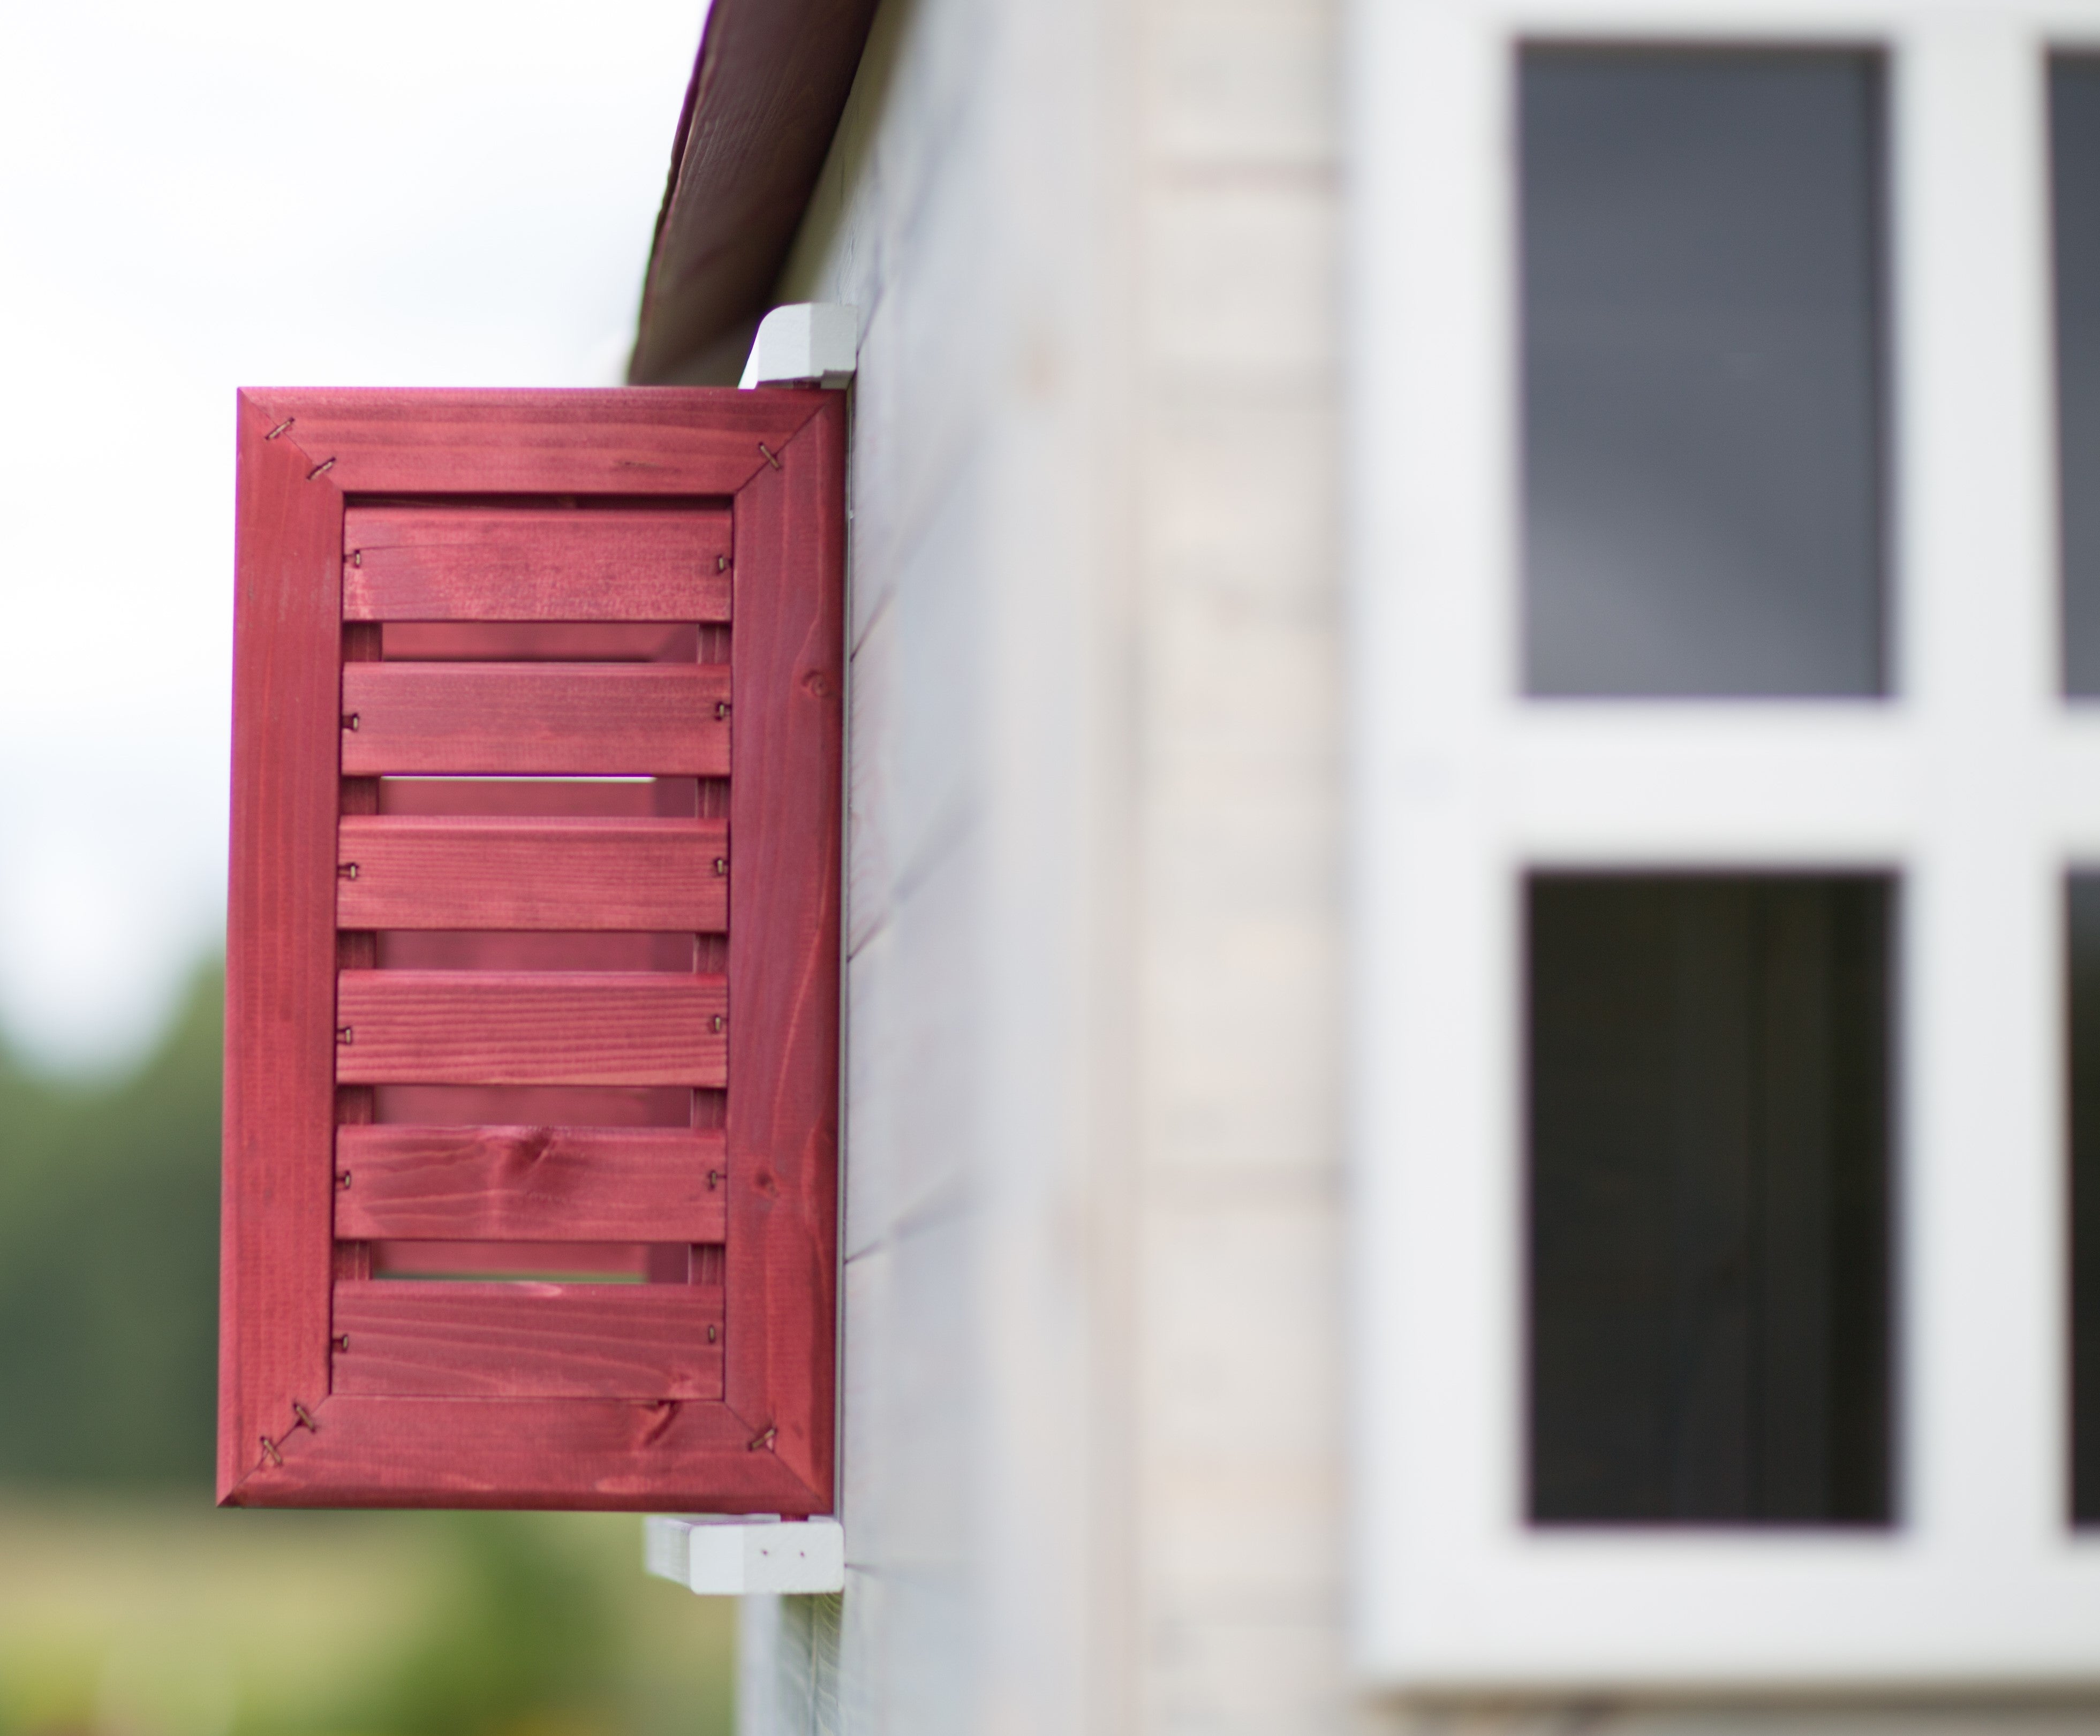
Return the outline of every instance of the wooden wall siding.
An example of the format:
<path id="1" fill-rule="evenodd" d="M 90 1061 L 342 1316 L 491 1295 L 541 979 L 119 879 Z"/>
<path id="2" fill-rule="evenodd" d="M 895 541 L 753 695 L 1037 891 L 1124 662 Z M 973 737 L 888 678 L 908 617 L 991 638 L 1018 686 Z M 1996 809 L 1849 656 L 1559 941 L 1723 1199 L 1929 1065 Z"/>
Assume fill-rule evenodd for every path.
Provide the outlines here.
<path id="1" fill-rule="evenodd" d="M 843 599 L 843 408 L 836 394 L 675 391 L 242 394 L 235 866 L 231 927 L 220 1499 L 234 1504 L 646 1507 L 805 1513 L 832 1507 Z"/>
<path id="2" fill-rule="evenodd" d="M 754 1612 L 746 1732 L 1340 1731 L 1352 1716 L 1343 1654 L 1339 980 L 1336 14 L 1323 0 L 1168 0 L 1052 7 L 923 0 L 884 7 L 776 300 L 851 302 L 862 319 L 855 409 L 844 1513 L 853 1548 L 841 1609 Z"/>

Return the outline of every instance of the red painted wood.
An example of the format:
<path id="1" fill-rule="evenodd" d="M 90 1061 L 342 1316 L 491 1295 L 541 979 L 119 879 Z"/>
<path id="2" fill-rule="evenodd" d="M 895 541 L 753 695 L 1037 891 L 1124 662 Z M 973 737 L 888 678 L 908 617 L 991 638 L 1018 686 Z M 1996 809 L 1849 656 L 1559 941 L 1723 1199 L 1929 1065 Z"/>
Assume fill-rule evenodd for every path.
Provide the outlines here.
<path id="1" fill-rule="evenodd" d="M 836 394 L 656 387 L 589 390 L 267 390 L 247 394 L 267 416 L 293 423 L 284 436 L 345 492 L 368 495 L 732 496 L 767 465 L 757 443 L 778 450 Z"/>
<path id="2" fill-rule="evenodd" d="M 346 1238 L 719 1242 L 726 1234 L 725 1142 L 721 1133 L 689 1130 L 620 1130 L 541 1126 L 430 1127 L 375 1125 L 341 1128 L 336 1143 L 335 1233 Z"/>
<path id="3" fill-rule="evenodd" d="M 844 689 L 844 404 L 836 399 L 781 453 L 782 468 L 758 477 L 737 498 L 739 564 L 731 664 L 738 696 L 730 823 L 738 866 L 730 931 L 730 1052 L 727 1132 L 732 1183 L 727 1253 L 730 1309 L 739 1346 L 726 1371 L 730 1405 L 778 1429 L 771 1448 L 811 1485 L 829 1485 L 832 1460 L 841 834 L 842 704 Z"/>
<path id="4" fill-rule="evenodd" d="M 263 1465 L 245 1480 L 235 1498 L 241 1505 L 575 1509 L 805 1514 L 832 1510 L 831 1484 L 813 1489 L 770 1452 L 751 1447 L 757 1431 L 726 1403 L 664 1401 L 367 1398 L 337 1395 L 315 1412 L 317 1430 L 295 1430 L 280 1443 L 282 1464 Z"/>
<path id="5" fill-rule="evenodd" d="M 293 1403 L 317 1404 L 326 1390 L 330 1195 L 328 1161 L 334 1115 L 331 1026 L 336 956 L 333 857 L 338 799 L 336 757 L 341 496 L 325 475 L 311 481 L 298 452 L 267 438 L 272 417 L 244 394 L 238 404 L 232 822 L 228 914 L 218 1487 L 225 1499 L 262 1456 L 259 1443 L 293 1421 Z"/>
<path id="6" fill-rule="evenodd" d="M 696 1285 L 378 1281 L 339 1283 L 334 1291 L 333 1390 L 344 1395 L 377 1395 L 717 1399 L 722 1395 L 722 1293 Z"/>
<path id="7" fill-rule="evenodd" d="M 439 662 L 648 662 L 685 663 L 726 661 L 726 657 L 703 657 L 702 628 L 692 624 L 644 623 L 526 623 L 394 622 L 380 628 L 386 660 Z M 710 637 L 727 629 L 708 628 Z"/>
<path id="8" fill-rule="evenodd" d="M 731 513 L 725 508 L 696 510 L 351 505 L 346 514 L 343 610 L 346 620 L 505 622 L 716 622 L 729 620 Z"/>
<path id="9" fill-rule="evenodd" d="M 831 1509 L 835 1274 L 839 610 L 843 573 L 843 409 L 836 394 L 667 390 L 607 393 L 264 393 L 244 399 L 241 635 L 238 690 L 250 744 L 236 766 L 262 793 L 236 797 L 235 986 L 230 995 L 222 1500 L 237 1505 L 524 1505 L 808 1513 Z M 575 496 L 582 512 L 730 503 L 735 623 L 674 628 L 600 619 L 342 623 L 343 495 L 436 509 L 518 507 L 518 495 Z M 346 970 L 334 973 L 338 808 L 346 816 L 726 817 L 738 858 L 730 930 L 345 927 Z M 409 1166 L 399 1210 L 470 1222 L 467 1234 L 381 1235 L 352 1217 L 333 1240 L 335 1116 L 346 1143 L 426 1135 L 471 1148 L 482 1128 L 545 1127 L 557 1141 L 627 1127 L 682 1139 L 719 1137 L 728 1152 L 721 1232 L 655 1209 L 646 1229 L 585 1237 L 580 1216 L 521 1236 L 538 1208 L 470 1187 L 439 1209 Z M 568 1285 L 523 1299 L 519 1286 L 360 1278 L 391 1262 L 537 1258 L 533 1243 L 648 1274 L 647 1284 Z M 462 963 L 640 945 L 655 963 L 659 936 L 677 934 L 701 968 L 727 975 L 369 968 L 426 953 Z M 399 765 L 338 726 L 353 693 L 414 697 L 461 756 Z M 693 1334 L 666 1325 L 664 1298 L 712 1302 L 717 1398 L 567 1397 L 660 1377 L 700 1388 Z M 609 676 L 732 681 L 737 714 L 682 730 Z M 336 1337 L 386 1354 L 346 1382 L 422 1383 L 415 1393 L 326 1392 Z M 257 606 L 249 551 L 264 547 L 298 584 Z M 575 1297 L 567 1325 L 549 1337 L 503 1311 Z M 562 759 L 582 734 L 627 761 L 638 734 L 649 739 L 639 764 Z M 348 1317 L 400 1342 L 362 1344 L 329 1316 L 333 1267 Z M 532 1397 L 476 1396 L 523 1382 L 561 1389 Z M 474 897 L 546 896 L 492 879 Z M 549 724 L 564 686 L 591 697 Z M 733 668 L 638 660 L 695 656 Z"/>
<path id="10" fill-rule="evenodd" d="M 726 672 L 715 665 L 493 665 L 375 663 L 346 665 L 342 671 L 342 770 L 346 776 L 400 773 L 721 776 L 730 771 L 727 712 L 730 683 Z"/>
<path id="11" fill-rule="evenodd" d="M 374 818 L 344 818 L 339 833 L 338 868 L 338 922 L 345 928 L 611 929 L 721 931 L 728 914 L 727 827 L 722 822 Z"/>
<path id="12" fill-rule="evenodd" d="M 373 970 L 340 972 L 337 997 L 337 1078 L 345 1083 L 567 1084 L 721 1086 L 726 1082 L 727 985 L 722 977 L 651 973 L 461 972 Z"/>

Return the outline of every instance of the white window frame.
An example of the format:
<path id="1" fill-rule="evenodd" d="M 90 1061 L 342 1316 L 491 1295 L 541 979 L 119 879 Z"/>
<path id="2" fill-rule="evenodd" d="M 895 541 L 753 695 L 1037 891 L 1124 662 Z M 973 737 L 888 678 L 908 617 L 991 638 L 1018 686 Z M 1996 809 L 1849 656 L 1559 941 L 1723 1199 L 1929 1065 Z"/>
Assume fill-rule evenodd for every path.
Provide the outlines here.
<path id="1" fill-rule="evenodd" d="M 1356 0 L 1352 15 L 1351 538 L 1353 671 L 1356 1657 L 1371 1682 L 1419 1691 L 2089 1686 L 2100 1682 L 2100 1544 L 2068 1527 L 2062 879 L 2071 864 L 2100 861 L 2100 715 L 2060 699 L 2045 90 L 2049 50 L 2100 47 L 2100 7 L 1921 0 Z M 1886 1531 L 1531 1527 L 1524 1523 L 1522 886 L 1527 870 L 1583 866 L 1885 870 L 1896 877 L 1895 1443 L 1898 1522 Z M 1890 342 L 1890 698 L 1842 702 L 1525 701 L 1520 696 L 1515 95 L 1518 44 L 1553 40 L 1868 46 L 1885 56 Z"/>

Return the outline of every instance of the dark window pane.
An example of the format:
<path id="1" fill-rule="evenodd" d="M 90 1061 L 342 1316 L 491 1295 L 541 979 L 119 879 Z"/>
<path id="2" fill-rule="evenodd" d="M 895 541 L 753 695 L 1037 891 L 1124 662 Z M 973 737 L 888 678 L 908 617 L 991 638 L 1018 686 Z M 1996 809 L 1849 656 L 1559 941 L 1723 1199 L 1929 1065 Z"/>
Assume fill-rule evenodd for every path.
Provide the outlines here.
<path id="1" fill-rule="evenodd" d="M 1883 691 L 1880 68 L 1874 55 L 1851 53 L 1617 51 L 1529 48 L 1521 67 L 1526 685 L 1537 695 L 1864 695 Z"/>
<path id="2" fill-rule="evenodd" d="M 1535 1522 L 1886 1523 L 1890 1518 L 1887 1122 L 1889 887 L 1878 878 L 1542 875 L 1529 883 L 1530 1514 Z"/>
<path id="3" fill-rule="evenodd" d="M 2068 939 L 2071 1244 L 2071 1508 L 2076 1523 L 2100 1523 L 2100 875 L 2085 873 L 2071 877 L 2068 900 Z"/>
<path id="4" fill-rule="evenodd" d="M 2079 697 L 2100 696 L 2100 59 L 2061 56 L 2052 62 L 2050 79 L 2062 553 L 2064 680 L 2067 694 Z"/>

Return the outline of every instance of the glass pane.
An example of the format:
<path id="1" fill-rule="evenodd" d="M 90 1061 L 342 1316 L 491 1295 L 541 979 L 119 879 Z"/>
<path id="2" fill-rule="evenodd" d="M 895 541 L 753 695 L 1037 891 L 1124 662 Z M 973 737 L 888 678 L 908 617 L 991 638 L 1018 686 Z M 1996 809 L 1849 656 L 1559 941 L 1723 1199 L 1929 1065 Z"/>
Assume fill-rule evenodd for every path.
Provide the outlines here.
<path id="1" fill-rule="evenodd" d="M 2100 59 L 2058 56 L 2051 64 L 2051 118 L 2062 514 L 2064 681 L 2069 695 L 2100 696 Z"/>
<path id="2" fill-rule="evenodd" d="M 2072 875 L 2068 891 L 2068 970 L 2071 1238 L 2071 1509 L 2076 1523 L 2100 1523 L 2100 873 Z"/>
<path id="3" fill-rule="evenodd" d="M 1875 56 L 1850 53 L 1619 51 L 1530 48 L 1520 68 L 1526 690 L 1536 695 L 1867 695 L 1883 692 L 1880 76 Z"/>
<path id="4" fill-rule="evenodd" d="M 1529 882 L 1529 1513 L 1534 1522 L 1886 1523 L 1889 1520 L 1888 883 L 1878 879 L 1540 875 Z"/>

